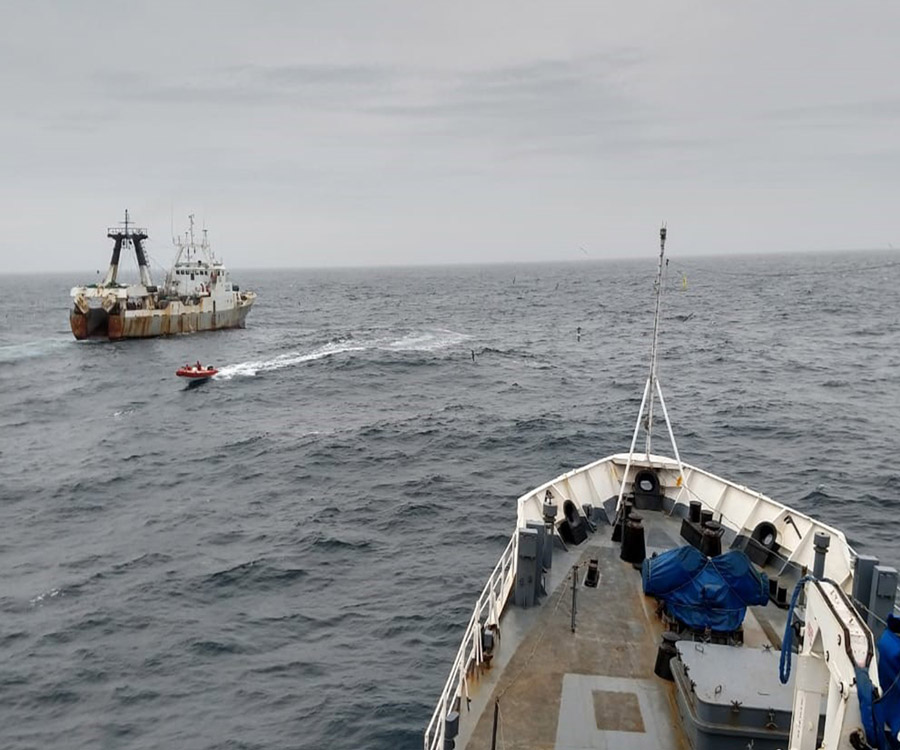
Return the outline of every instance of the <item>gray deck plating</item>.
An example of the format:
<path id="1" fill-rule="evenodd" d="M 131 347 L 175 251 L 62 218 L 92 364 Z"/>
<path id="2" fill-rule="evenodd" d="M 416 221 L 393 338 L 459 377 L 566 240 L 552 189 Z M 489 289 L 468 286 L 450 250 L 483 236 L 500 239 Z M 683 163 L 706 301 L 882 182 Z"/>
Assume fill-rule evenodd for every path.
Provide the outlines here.
<path id="1" fill-rule="evenodd" d="M 555 744 L 555 750 L 601 750 L 627 748 L 638 750 L 652 750 L 681 747 L 674 741 L 667 690 L 662 690 L 658 679 L 634 679 L 568 674 L 563 677 L 562 693 Z"/>
<path id="2" fill-rule="evenodd" d="M 655 676 L 653 670 L 662 626 L 655 613 L 655 601 L 643 595 L 639 571 L 619 559 L 619 545 L 611 542 L 609 527 L 602 527 L 588 541 L 568 553 L 556 553 L 546 596 L 540 606 L 527 610 L 510 607 L 501 620 L 502 637 L 492 667 L 470 685 L 470 701 L 461 708 L 463 719 L 457 747 L 490 748 L 494 703 L 499 702 L 498 746 L 511 750 L 593 750 L 616 747 L 686 749 L 690 747 L 680 723 L 672 684 Z M 775 634 L 782 631 L 785 613 L 772 607 L 748 613 L 744 626 L 746 646 L 757 647 L 773 642 Z M 681 545 L 679 534 L 680 520 L 660 513 L 642 511 L 647 532 L 648 554 Z M 586 562 L 593 557 L 599 560 L 600 582 L 596 589 L 579 585 L 575 633 L 571 633 L 571 572 L 573 564 L 582 564 L 578 580 L 583 581 Z"/>

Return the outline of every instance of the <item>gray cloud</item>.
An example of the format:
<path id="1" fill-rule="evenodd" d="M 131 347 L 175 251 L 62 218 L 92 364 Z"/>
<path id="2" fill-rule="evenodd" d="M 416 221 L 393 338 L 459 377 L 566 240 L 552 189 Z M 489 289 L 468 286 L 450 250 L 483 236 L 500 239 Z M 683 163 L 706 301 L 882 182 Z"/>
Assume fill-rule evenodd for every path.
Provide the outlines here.
<path id="1" fill-rule="evenodd" d="M 890 6 L 851 7 L 829 0 L 797 0 L 789 6 L 725 6 L 708 0 L 611 7 L 565 1 L 560 4 L 460 3 L 444 6 L 389 0 L 292 3 L 132 3 L 116 15 L 115 33 L 109 34 L 107 3 L 86 0 L 76 5 L 20 4 L 8 9 L 0 33 L 0 136 L 6 147 L 0 165 L 0 260 L 7 269 L 90 266 L 106 254 L 103 230 L 127 205 L 157 240 L 167 236 L 172 213 L 204 215 L 223 254 L 232 265 L 395 263 L 560 258 L 560 249 L 588 245 L 593 257 L 653 252 L 651 237 L 660 217 L 670 220 L 674 251 L 711 252 L 882 246 L 897 233 L 892 221 L 898 177 L 896 39 L 900 9 Z M 734 216 L 755 216 L 734 236 Z"/>
<path id="2" fill-rule="evenodd" d="M 883 121 L 894 122 L 900 119 L 900 97 L 882 99 L 824 103 L 781 108 L 769 113 L 769 118 L 806 125 L 827 126 L 844 125 L 868 121 Z"/>
<path id="3" fill-rule="evenodd" d="M 395 72 L 379 66 L 312 64 L 273 67 L 257 66 L 234 66 L 200 71 L 190 76 L 172 74 L 161 76 L 148 71 L 120 70 L 116 71 L 98 70 L 94 77 L 102 95 L 145 104 L 201 106 L 206 105 L 259 104 L 291 106 L 308 100 L 319 106 L 330 104 L 344 108 L 353 96 L 386 90 L 396 78 Z"/>

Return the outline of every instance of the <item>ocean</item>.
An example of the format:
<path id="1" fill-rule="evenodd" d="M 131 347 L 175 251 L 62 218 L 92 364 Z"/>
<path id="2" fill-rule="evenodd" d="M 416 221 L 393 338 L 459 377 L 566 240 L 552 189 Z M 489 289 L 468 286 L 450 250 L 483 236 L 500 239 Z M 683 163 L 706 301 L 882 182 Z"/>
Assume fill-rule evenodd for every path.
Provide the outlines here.
<path id="1" fill-rule="evenodd" d="M 74 342 L 68 329 L 69 288 L 90 275 L 0 276 L 0 748 L 370 749 L 418 748 L 476 597 L 515 527 L 515 499 L 558 473 L 628 448 L 648 368 L 656 259 L 651 247 L 642 260 L 501 266 L 233 272 L 234 279 L 260 295 L 244 330 L 115 343 Z M 682 259 L 672 252 L 665 281 L 659 373 L 682 458 L 843 528 L 855 548 L 900 566 L 898 438 L 900 419 L 900 261 L 894 252 Z M 221 367 L 218 379 L 190 388 L 173 376 L 177 366 L 198 359 Z M 659 423 L 653 449 L 670 454 L 666 432 Z"/>

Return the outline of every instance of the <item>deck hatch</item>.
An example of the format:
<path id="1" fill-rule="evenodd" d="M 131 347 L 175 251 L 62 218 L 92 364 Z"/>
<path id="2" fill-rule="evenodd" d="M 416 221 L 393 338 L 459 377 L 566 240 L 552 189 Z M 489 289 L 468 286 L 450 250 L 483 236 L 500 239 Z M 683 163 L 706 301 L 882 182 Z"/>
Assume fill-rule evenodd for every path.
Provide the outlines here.
<path id="1" fill-rule="evenodd" d="M 637 695 L 633 692 L 594 690 L 592 692 L 596 724 L 597 728 L 604 731 L 645 732 L 643 720 Z"/>

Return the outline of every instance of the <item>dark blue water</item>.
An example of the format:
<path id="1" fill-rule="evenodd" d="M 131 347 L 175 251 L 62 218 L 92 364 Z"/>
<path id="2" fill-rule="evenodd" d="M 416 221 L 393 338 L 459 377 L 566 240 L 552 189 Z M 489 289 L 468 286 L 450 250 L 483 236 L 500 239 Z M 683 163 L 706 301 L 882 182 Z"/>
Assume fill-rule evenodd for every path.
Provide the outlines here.
<path id="1" fill-rule="evenodd" d="M 0 745 L 4 748 L 416 748 L 419 744 L 476 595 L 514 527 L 516 496 L 567 469 L 627 448 L 647 367 L 655 257 L 638 262 L 389 270 L 243 272 L 237 280 L 260 293 L 246 330 L 111 344 L 75 343 L 67 332 L 68 289 L 79 277 L 0 277 Z M 666 283 L 661 376 L 683 459 L 760 490 L 843 528 L 858 547 L 896 565 L 900 474 L 896 463 L 900 409 L 900 264 L 892 254 L 673 260 Z M 222 366 L 224 378 L 188 389 L 172 375 L 178 365 L 198 359 Z"/>

